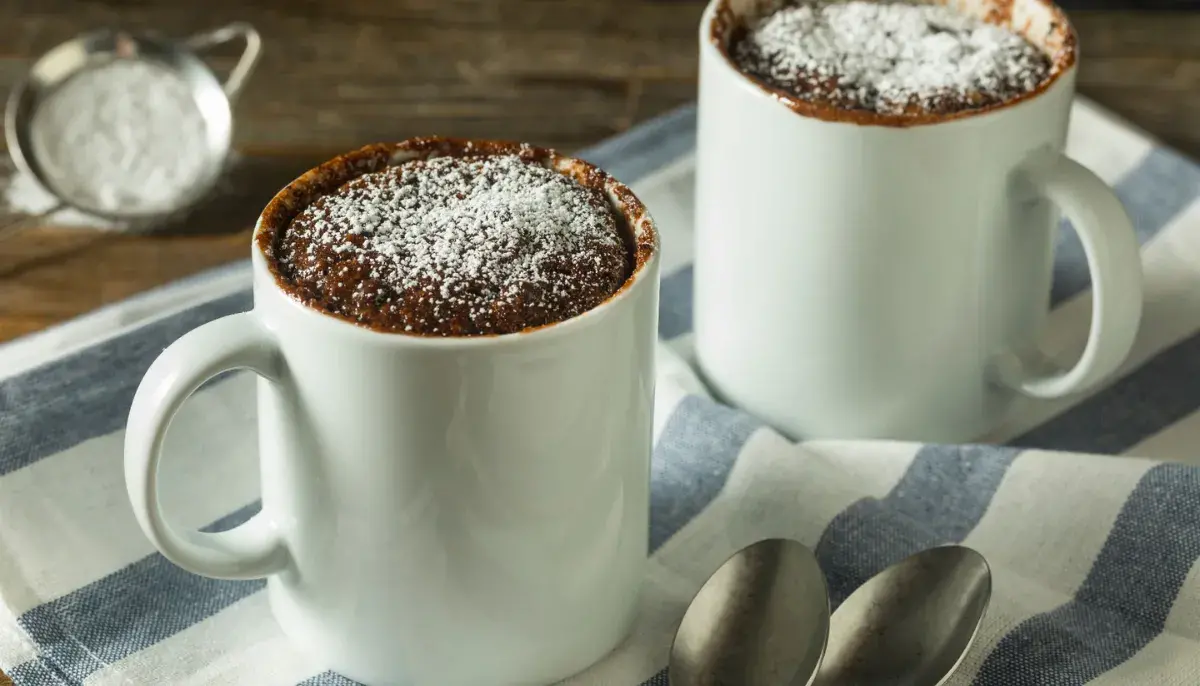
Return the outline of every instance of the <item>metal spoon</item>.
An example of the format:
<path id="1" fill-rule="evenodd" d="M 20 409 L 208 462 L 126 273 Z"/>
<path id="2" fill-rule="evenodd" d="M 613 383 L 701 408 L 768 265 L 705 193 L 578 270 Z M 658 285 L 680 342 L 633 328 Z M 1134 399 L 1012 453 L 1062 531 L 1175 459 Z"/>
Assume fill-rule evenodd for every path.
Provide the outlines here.
<path id="1" fill-rule="evenodd" d="M 748 546 L 729 558 L 708 580 L 693 599 L 681 623 L 670 652 L 669 675 L 670 686 L 809 686 L 824 655 L 830 620 L 829 600 L 824 577 L 813 553 L 799 542 L 770 538 Z"/>
<path id="2" fill-rule="evenodd" d="M 934 686 L 944 683 L 961 661 L 977 633 L 991 596 L 991 571 L 981 554 L 963 546 L 936 547 L 911 556 L 875 576 L 853 593 L 832 615 L 829 647 L 815 683 L 821 686 L 852 684 L 859 686 Z"/>

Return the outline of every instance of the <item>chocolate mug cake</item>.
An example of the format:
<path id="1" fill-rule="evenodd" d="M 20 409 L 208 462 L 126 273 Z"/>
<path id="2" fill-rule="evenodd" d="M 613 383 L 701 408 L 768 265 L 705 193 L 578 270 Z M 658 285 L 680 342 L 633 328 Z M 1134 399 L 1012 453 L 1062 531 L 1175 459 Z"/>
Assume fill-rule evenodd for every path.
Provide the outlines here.
<path id="1" fill-rule="evenodd" d="M 763 84 L 812 105 L 890 115 L 944 115 L 998 105 L 1030 93 L 1042 85 L 1052 75 L 1053 65 L 1049 56 L 995 16 L 995 23 L 945 5 L 902 1 L 887 2 L 810 0 L 767 4 L 756 18 L 738 27 L 727 46 L 729 56 L 741 72 Z"/>
<path id="2" fill-rule="evenodd" d="M 261 246 L 270 257 L 281 285 L 304 303 L 323 312 L 382 331 L 432 336 L 470 336 L 513 333 L 569 319 L 604 303 L 629 279 L 636 263 L 631 232 L 598 185 L 585 183 L 546 164 L 552 153 L 527 146 L 492 147 L 465 154 L 413 159 L 353 178 L 305 206 L 284 226 L 260 236 Z"/>

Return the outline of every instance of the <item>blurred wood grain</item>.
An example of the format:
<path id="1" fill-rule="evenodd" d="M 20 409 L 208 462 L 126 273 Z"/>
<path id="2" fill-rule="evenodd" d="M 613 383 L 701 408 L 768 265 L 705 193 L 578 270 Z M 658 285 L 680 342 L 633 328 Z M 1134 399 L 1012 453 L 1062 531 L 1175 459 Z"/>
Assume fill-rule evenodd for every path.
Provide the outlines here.
<path id="1" fill-rule="evenodd" d="M 247 254 L 246 233 L 262 205 L 281 185 L 321 159 L 368 142 L 431 134 L 519 139 L 574 151 L 695 98 L 697 23 L 703 4 L 695 0 L 261 0 L 257 2 L 142 0 L 0 0 L 0 87 L 7 91 L 43 51 L 88 29 L 113 25 L 183 37 L 234 20 L 251 21 L 264 35 L 264 57 L 236 106 L 236 144 L 244 160 L 228 191 L 196 215 L 160 233 L 137 237 L 58 227 L 39 227 L 0 242 L 0 341 L 28 333 L 140 291 Z M 1200 157 L 1200 13 L 1108 9 L 1120 3 L 1092 0 L 1106 9 L 1072 11 L 1083 41 L 1080 90 L 1172 146 Z M 210 61 L 222 74 L 232 66 L 238 48 L 215 51 Z"/>

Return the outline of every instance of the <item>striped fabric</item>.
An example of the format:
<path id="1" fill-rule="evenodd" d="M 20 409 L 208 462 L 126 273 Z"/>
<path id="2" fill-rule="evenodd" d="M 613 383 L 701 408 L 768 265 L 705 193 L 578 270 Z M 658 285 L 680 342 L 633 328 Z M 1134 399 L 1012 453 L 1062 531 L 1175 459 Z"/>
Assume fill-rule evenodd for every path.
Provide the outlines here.
<path id="1" fill-rule="evenodd" d="M 1147 301 L 1142 331 L 1120 379 L 1089 397 L 1021 405 L 1006 425 L 972 446 L 945 446 L 874 442 L 788 442 L 753 418 L 710 401 L 689 367 L 693 110 L 680 110 L 583 154 L 633 184 L 659 220 L 665 240 L 659 394 L 656 404 L 651 529 L 652 561 L 633 634 L 611 657 L 564 683 L 582 686 L 663 685 L 670 637 L 693 591 L 720 562 L 741 545 L 770 535 L 797 538 L 817 551 L 836 603 L 882 567 L 926 546 L 962 541 L 987 555 L 995 571 L 994 601 L 979 639 L 952 684 L 1019 686 L 1041 684 L 1200 685 L 1200 467 L 1200 411 L 1200 169 L 1082 101 L 1076 106 L 1069 152 L 1118 188 L 1144 243 Z M 212 581 L 182 572 L 154 553 L 135 525 L 122 482 L 122 428 L 134 389 L 151 360 L 172 340 L 202 322 L 251 307 L 246 265 L 236 265 L 113 307 L 0 349 L 0 666 L 20 686 L 163 684 L 261 686 L 344 686 L 351 684 L 289 645 L 267 611 L 262 582 Z M 238 374 L 209 385 L 189 402 L 171 428 L 163 495 L 179 524 L 217 530 L 244 520 L 257 509 L 253 379 Z M 1044 350 L 1065 364 L 1079 352 L 1090 312 L 1087 276 L 1077 241 L 1065 231 L 1058 252 L 1053 312 Z"/>

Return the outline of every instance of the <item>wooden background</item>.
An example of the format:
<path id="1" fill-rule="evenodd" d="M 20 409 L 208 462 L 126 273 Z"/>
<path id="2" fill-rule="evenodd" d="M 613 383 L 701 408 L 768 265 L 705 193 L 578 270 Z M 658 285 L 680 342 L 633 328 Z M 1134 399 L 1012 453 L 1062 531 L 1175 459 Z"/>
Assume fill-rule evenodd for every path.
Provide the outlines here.
<path id="1" fill-rule="evenodd" d="M 25 334 L 153 286 L 248 254 L 247 230 L 272 192 L 315 162 L 364 143 L 430 133 L 520 139 L 570 150 L 591 144 L 694 98 L 696 63 L 696 27 L 703 4 L 696 0 L 258 0 L 113 0 L 88 2 L 57 0 L 0 0 L 0 88 L 7 92 L 40 53 L 82 31 L 107 25 L 184 36 L 234 20 L 250 20 L 264 36 L 264 57 L 236 106 L 236 143 L 244 158 L 224 195 L 191 218 L 144 237 L 45 226 L 0 239 L 0 341 Z M 1118 2 L 1068 3 L 1082 38 L 1081 91 L 1187 153 L 1200 154 L 1200 11 L 1159 12 L 1114 8 Z M 222 72 L 231 67 L 237 49 L 216 53 L 211 61 Z M 1187 0 L 1158 0 L 1157 6 L 1196 6 Z"/>

